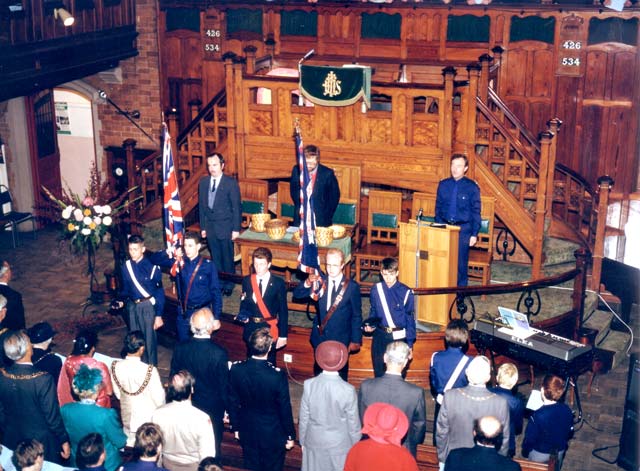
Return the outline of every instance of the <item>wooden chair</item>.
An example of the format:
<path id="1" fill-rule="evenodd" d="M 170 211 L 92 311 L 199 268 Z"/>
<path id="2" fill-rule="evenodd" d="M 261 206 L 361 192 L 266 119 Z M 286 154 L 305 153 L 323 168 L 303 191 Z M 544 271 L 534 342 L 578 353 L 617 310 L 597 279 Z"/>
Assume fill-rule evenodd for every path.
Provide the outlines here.
<path id="1" fill-rule="evenodd" d="M 371 190 L 369 192 L 367 238 L 367 244 L 355 251 L 356 281 L 365 285 L 371 285 L 374 283 L 361 280 L 361 270 L 378 271 L 381 267 L 381 263 L 384 258 L 398 256 L 399 229 L 402 207 L 402 194 L 398 192 Z"/>
<path id="2" fill-rule="evenodd" d="M 481 226 L 476 245 L 470 248 L 469 252 L 468 273 L 469 277 L 481 279 L 483 285 L 489 285 L 491 278 L 491 271 L 494 223 L 495 203 L 495 198 L 491 196 L 481 196 Z"/>
<path id="3" fill-rule="evenodd" d="M 22 212 L 14 211 L 13 206 L 13 199 L 9 190 L 5 185 L 0 185 L 0 225 L 3 229 L 10 228 L 12 237 L 13 248 L 17 248 L 18 226 L 25 222 L 31 221 L 32 227 L 32 233 L 35 240 L 37 238 L 36 229 L 36 220 L 33 214 L 29 212 Z"/>
<path id="4" fill-rule="evenodd" d="M 413 197 L 411 215 L 411 219 L 415 219 L 421 208 L 423 211 L 423 220 L 427 222 L 435 222 L 435 214 L 436 196 L 431 194 L 424 193 L 418 192 L 414 192 Z"/>
<path id="5" fill-rule="evenodd" d="M 290 194 L 290 183 L 282 181 L 277 184 L 277 199 L 276 214 L 278 219 L 282 219 L 288 222 L 293 222 L 295 207 Z"/>
<path id="6" fill-rule="evenodd" d="M 356 237 L 358 232 L 359 225 L 360 203 L 361 179 L 361 166 L 334 164 L 328 165 L 334 170 L 339 186 L 341 195 L 339 203 L 333 218 L 333 223 L 346 226 L 352 237 Z"/>
<path id="7" fill-rule="evenodd" d="M 247 228 L 251 220 L 251 214 L 264 213 L 268 212 L 268 181 L 257 179 L 238 179 L 241 194 L 242 214 L 242 228 Z"/>

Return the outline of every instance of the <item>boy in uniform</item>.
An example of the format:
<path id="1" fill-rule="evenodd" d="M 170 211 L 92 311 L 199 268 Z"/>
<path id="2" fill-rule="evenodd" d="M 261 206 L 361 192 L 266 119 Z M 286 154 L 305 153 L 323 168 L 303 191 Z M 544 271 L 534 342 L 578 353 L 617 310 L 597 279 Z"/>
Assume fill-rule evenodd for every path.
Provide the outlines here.
<path id="1" fill-rule="evenodd" d="M 144 240 L 140 235 L 132 235 L 128 241 L 128 252 L 131 258 L 125 262 L 122 268 L 122 278 L 123 284 L 119 298 L 126 301 L 126 310 L 128 315 L 128 323 L 129 331 L 139 330 L 143 332 L 145 339 L 145 350 L 142 358 L 143 362 L 157 365 L 157 340 L 156 331 L 163 326 L 162 316 L 165 300 L 161 279 L 162 275 L 161 269 L 144 256 L 145 249 Z M 121 308 L 125 305 L 125 301 L 116 301 L 117 306 Z"/>
<path id="2" fill-rule="evenodd" d="M 416 328 L 414 316 L 414 295 L 409 287 L 398 281 L 398 260 L 389 257 L 382 260 L 381 274 L 383 281 L 376 283 L 371 291 L 370 300 L 371 305 L 368 319 L 364 323 L 364 332 L 373 333 L 372 350 L 372 360 L 375 377 L 383 376 L 385 371 L 384 355 L 387 345 L 395 341 L 405 341 L 411 350 L 416 339 Z M 408 358 L 411 359 L 411 351 Z"/>

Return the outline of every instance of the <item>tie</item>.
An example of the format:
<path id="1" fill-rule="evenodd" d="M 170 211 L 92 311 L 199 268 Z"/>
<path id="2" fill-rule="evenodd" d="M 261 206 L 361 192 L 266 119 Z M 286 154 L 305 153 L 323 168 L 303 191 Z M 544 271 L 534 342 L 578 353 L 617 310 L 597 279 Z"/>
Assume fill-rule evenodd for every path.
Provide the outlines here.
<path id="1" fill-rule="evenodd" d="M 208 205 L 209 209 L 213 209 L 214 201 L 215 201 L 216 189 L 216 180 L 214 177 L 212 180 L 211 190 L 208 197 Z"/>
<path id="2" fill-rule="evenodd" d="M 331 282 L 333 286 L 331 298 L 331 305 L 334 303 L 338 295 L 338 291 L 339 285 L 335 280 Z"/>
<path id="3" fill-rule="evenodd" d="M 263 290 L 262 279 L 259 279 L 259 290 L 261 295 L 263 294 Z"/>

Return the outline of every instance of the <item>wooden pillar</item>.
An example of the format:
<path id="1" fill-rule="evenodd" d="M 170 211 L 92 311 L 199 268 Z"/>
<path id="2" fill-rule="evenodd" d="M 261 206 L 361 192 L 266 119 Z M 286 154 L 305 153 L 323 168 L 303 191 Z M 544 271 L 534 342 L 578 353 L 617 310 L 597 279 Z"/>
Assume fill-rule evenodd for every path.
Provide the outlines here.
<path id="1" fill-rule="evenodd" d="M 493 63 L 494 69 L 492 73 L 490 74 L 491 78 L 494 82 L 491 87 L 494 91 L 499 92 L 499 85 L 500 69 L 502 65 L 502 54 L 504 53 L 504 49 L 500 46 L 495 46 L 492 50 L 494 60 Z"/>
<path id="2" fill-rule="evenodd" d="M 606 223 L 610 193 L 615 181 L 610 176 L 606 175 L 598 178 L 597 182 L 599 191 L 598 194 L 598 204 L 596 230 L 594 247 L 593 262 L 591 282 L 591 289 L 599 293 L 600 291 L 600 282 L 602 267 L 602 260 L 604 256 L 604 243 Z"/>
<path id="3" fill-rule="evenodd" d="M 488 54 L 484 54 L 479 57 L 481 70 L 478 87 L 478 96 L 481 98 L 482 102 L 486 104 L 488 99 L 488 93 L 490 78 L 490 67 L 493 57 Z"/>
<path id="4" fill-rule="evenodd" d="M 540 132 L 540 144 L 541 152 L 540 156 L 536 206 L 535 207 L 534 234 L 534 245 L 532 253 L 532 279 L 537 279 L 541 277 L 545 226 L 546 208 L 547 206 L 546 201 L 548 197 L 549 188 L 547 188 L 548 178 L 548 173 L 553 172 L 553 168 L 549 168 L 549 154 L 551 143 L 553 136 L 549 131 Z"/>
<path id="5" fill-rule="evenodd" d="M 225 157 L 229 160 L 232 160 L 232 156 L 235 156 L 236 148 L 236 125 L 237 127 L 235 108 L 238 98 L 235 93 L 234 74 L 234 60 L 236 56 L 233 52 L 228 52 L 223 55 L 225 75 L 225 86 L 227 97 L 226 117 L 228 134 L 227 132 L 227 149 Z"/>
<path id="6" fill-rule="evenodd" d="M 465 123 L 465 145 L 466 149 L 465 153 L 468 157 L 470 161 L 470 177 L 475 178 L 475 163 L 476 157 L 475 149 L 477 117 L 476 116 L 477 112 L 476 99 L 478 91 L 478 86 L 481 69 L 480 65 L 476 63 L 468 66 L 467 68 L 469 80 L 466 97 L 462 102 L 463 120 Z"/>
<path id="7" fill-rule="evenodd" d="M 256 56 L 257 48 L 252 45 L 247 45 L 243 50 L 246 55 L 246 73 L 250 75 L 255 74 Z"/>
<path id="8" fill-rule="evenodd" d="M 243 63 L 239 60 L 235 60 L 232 66 L 233 70 L 233 92 L 234 98 L 233 103 L 233 107 L 235 130 L 235 137 L 233 145 L 233 149 L 230 148 L 229 156 L 232 166 L 229 170 L 234 173 L 240 178 L 246 178 L 245 142 L 246 134 L 246 127 L 249 121 L 248 110 L 248 104 L 245 100 L 243 78 Z M 271 99 L 276 99 L 278 95 L 274 95 Z"/>
<path id="9" fill-rule="evenodd" d="M 123 141 L 123 147 L 125 151 L 125 155 L 127 172 L 127 188 L 132 188 L 137 186 L 138 174 L 138 170 L 135 163 L 134 149 L 137 143 L 136 140 L 130 138 Z M 128 197 L 128 209 L 131 222 L 130 234 L 140 234 L 140 228 L 137 222 L 137 209 L 134 201 L 136 198 L 137 192 L 129 192 Z M 144 188 L 142 188 L 143 196 L 144 194 Z"/>
<path id="10" fill-rule="evenodd" d="M 456 68 L 449 66 L 443 69 L 444 81 L 444 102 L 442 107 L 443 111 L 443 120 L 441 124 L 443 128 L 442 136 L 443 140 L 440 147 L 443 151 L 442 172 L 442 176 L 446 178 L 449 174 L 450 170 L 449 169 L 450 165 L 449 161 L 452 149 L 453 111 L 453 94 L 454 80 L 456 73 Z"/>
<path id="11" fill-rule="evenodd" d="M 580 270 L 580 272 L 574 280 L 572 299 L 573 311 L 579 313 L 579 315 L 576 320 L 575 333 L 582 326 L 584 313 L 585 295 L 587 276 L 587 270 L 590 256 L 590 252 L 584 248 L 580 248 L 574 252 L 576 259 L 576 268 Z"/>
<path id="12" fill-rule="evenodd" d="M 556 166 L 558 133 L 563 122 L 558 118 L 554 118 L 547 122 L 549 132 L 551 133 L 552 137 L 549 148 L 548 161 L 548 166 L 546 190 L 546 203 L 545 210 L 549 217 L 552 217 L 552 210 L 554 190 L 555 164 Z"/>

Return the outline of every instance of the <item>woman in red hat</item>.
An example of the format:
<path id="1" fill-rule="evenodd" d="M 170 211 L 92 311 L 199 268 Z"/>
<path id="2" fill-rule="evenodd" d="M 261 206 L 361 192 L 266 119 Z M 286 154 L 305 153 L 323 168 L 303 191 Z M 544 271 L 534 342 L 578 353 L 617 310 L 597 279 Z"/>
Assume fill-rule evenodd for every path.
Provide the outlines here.
<path id="1" fill-rule="evenodd" d="M 369 439 L 359 442 L 352 447 L 347 456 L 344 471 L 368 471 L 374 469 L 392 469 L 396 471 L 418 471 L 417 463 L 409 451 L 401 445 L 401 441 L 408 429 L 408 420 L 405 414 L 399 409 L 391 405 L 383 403 L 373 403 L 366 409 L 363 419 L 364 424 L 361 432 L 368 435 Z"/>

